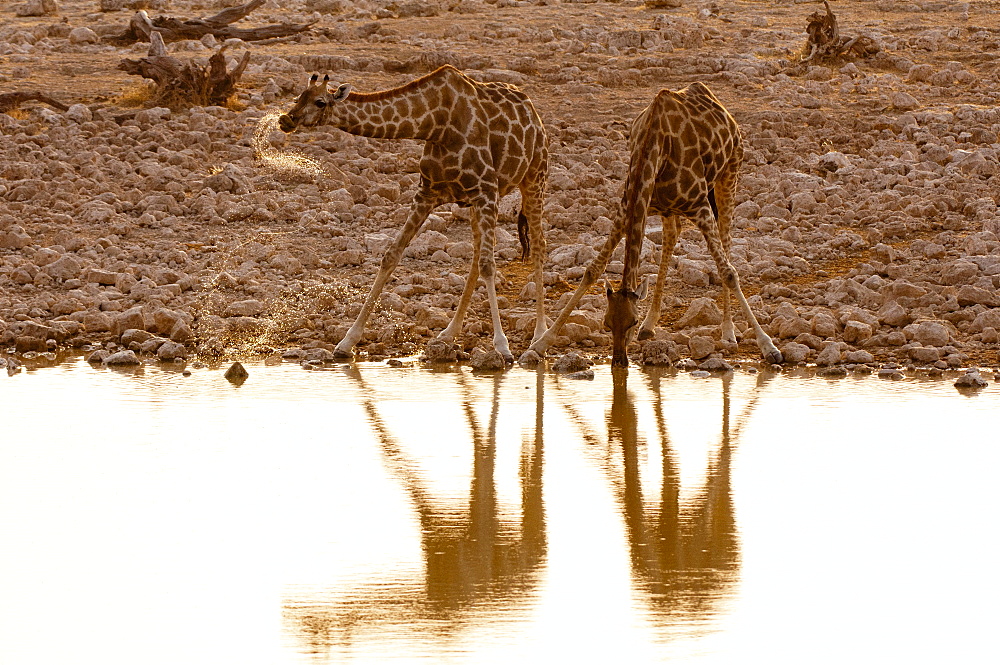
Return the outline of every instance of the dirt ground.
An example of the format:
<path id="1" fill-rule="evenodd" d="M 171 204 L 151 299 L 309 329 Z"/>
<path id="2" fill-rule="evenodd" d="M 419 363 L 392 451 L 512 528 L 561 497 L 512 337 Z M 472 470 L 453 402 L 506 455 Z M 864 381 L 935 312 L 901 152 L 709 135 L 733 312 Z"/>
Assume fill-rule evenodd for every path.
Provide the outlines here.
<path id="1" fill-rule="evenodd" d="M 321 362 L 343 336 L 413 195 L 421 142 L 359 138 L 323 128 L 283 136 L 266 115 L 286 109 L 314 71 L 367 92 L 396 86 L 448 63 L 479 79 L 515 83 L 531 97 L 549 132 L 551 164 L 546 218 L 548 313 L 552 318 L 610 229 L 627 162 L 627 128 L 658 90 L 704 81 L 741 124 L 746 146 L 734 226 L 733 260 L 755 312 L 790 363 L 947 368 L 1000 365 L 1000 49 L 1000 2 L 874 1 L 832 2 L 844 36 L 869 36 L 880 52 L 869 57 L 801 63 L 807 18 L 823 5 L 799 1 L 649 3 L 312 0 L 266 3 L 240 25 L 316 21 L 310 33 L 262 43 L 229 42 L 232 63 L 248 49 L 252 56 L 237 97 L 227 108 L 146 109 L 149 92 L 142 81 L 115 68 L 122 59 L 145 56 L 147 44 L 113 47 L 102 40 L 122 31 L 137 7 L 103 12 L 96 1 L 59 2 L 55 15 L 17 16 L 17 3 L 0 6 L 0 93 L 38 90 L 72 107 L 66 113 L 30 102 L 0 116 L 0 341 L 9 359 L 69 347 L 128 349 L 163 359 L 290 350 L 289 356 Z M 358 350 L 362 358 L 415 354 L 448 322 L 467 272 L 471 234 L 463 210 L 446 205 L 431 218 L 398 269 Z M 688 228 L 675 249 L 656 345 L 633 347 L 639 361 L 759 357 L 751 334 L 733 349 L 719 342 L 717 307 L 719 280 L 699 233 Z M 515 356 L 527 347 L 533 326 L 529 267 L 521 262 L 512 222 L 498 230 L 497 253 L 504 322 Z M 557 348 L 607 354 L 609 338 L 602 329 L 603 298 L 595 286 Z M 492 328 L 481 288 L 465 322 L 464 350 L 488 346 Z M 175 1 L 147 6 L 150 16 L 207 17 L 226 4 Z M 170 54 L 206 60 L 218 45 L 207 40 L 170 43 Z M 650 218 L 643 252 L 646 273 L 656 273 L 660 222 Z M 607 270 L 612 280 L 620 274 L 620 249 Z M 298 167 L 279 155 L 299 154 Z"/>

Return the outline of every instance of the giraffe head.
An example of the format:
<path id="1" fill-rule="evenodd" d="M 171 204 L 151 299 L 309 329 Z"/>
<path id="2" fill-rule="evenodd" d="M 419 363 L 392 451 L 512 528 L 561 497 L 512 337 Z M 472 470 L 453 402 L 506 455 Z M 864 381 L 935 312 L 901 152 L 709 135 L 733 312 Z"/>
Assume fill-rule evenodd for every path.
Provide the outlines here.
<path id="1" fill-rule="evenodd" d="M 623 282 L 617 290 L 606 284 L 607 306 L 604 322 L 605 327 L 611 332 L 612 340 L 612 366 L 628 366 L 627 347 L 635 336 L 636 328 L 640 321 L 639 312 L 639 301 L 645 298 L 647 290 L 647 283 L 644 279 L 636 291 L 630 291 Z"/>
<path id="2" fill-rule="evenodd" d="M 351 88 L 349 84 L 342 84 L 332 90 L 328 87 L 329 74 L 320 81 L 318 74 L 313 74 L 307 87 L 298 97 L 292 109 L 279 117 L 279 126 L 281 130 L 287 133 L 294 131 L 298 126 L 312 126 L 324 123 L 329 115 L 332 105 L 345 99 L 350 94 Z"/>

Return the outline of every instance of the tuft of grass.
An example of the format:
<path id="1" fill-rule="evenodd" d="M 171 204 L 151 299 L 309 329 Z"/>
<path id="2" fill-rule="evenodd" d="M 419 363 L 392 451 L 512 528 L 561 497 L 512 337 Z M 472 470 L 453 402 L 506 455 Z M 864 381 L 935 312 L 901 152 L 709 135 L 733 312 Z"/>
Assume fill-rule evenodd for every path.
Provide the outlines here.
<path id="1" fill-rule="evenodd" d="M 117 97 L 116 101 L 118 105 L 124 108 L 135 108 L 144 106 L 154 97 L 154 84 L 148 83 L 137 83 L 128 87 Z"/>

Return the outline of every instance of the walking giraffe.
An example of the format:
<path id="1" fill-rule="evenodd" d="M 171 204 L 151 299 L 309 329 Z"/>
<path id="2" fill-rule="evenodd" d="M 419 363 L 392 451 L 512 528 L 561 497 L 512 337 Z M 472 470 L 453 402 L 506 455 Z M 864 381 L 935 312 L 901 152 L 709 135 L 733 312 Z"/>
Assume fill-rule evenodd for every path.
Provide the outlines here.
<path id="1" fill-rule="evenodd" d="M 419 165 L 420 181 L 407 220 L 383 258 L 377 277 L 352 327 L 334 349 L 337 356 L 350 358 L 375 304 L 404 251 L 431 212 L 438 205 L 454 202 L 470 205 L 474 252 L 471 269 L 453 319 L 436 339 L 450 343 L 462 329 L 462 322 L 481 274 L 485 283 L 492 317 L 494 348 L 509 362 L 514 362 L 500 319 L 495 286 L 494 237 L 499 199 L 516 187 L 521 191 L 522 213 L 528 228 L 527 240 L 533 260 L 536 288 L 536 322 L 533 341 L 545 331 L 543 279 L 544 243 L 541 226 L 542 207 L 547 183 L 548 160 L 546 131 L 532 103 L 520 89 L 504 83 L 475 81 L 447 64 L 433 72 L 397 88 L 371 93 L 354 93 L 350 85 L 328 86 L 329 76 L 321 82 L 315 74 L 290 111 L 279 118 L 279 128 L 290 133 L 300 126 L 332 125 L 349 133 L 374 138 L 412 138 L 426 141 Z"/>
<path id="2" fill-rule="evenodd" d="M 651 337 L 659 318 L 666 271 L 678 236 L 680 216 L 691 218 L 703 234 L 723 282 L 722 340 L 736 343 L 729 296 L 732 290 L 756 336 L 757 343 L 767 362 L 780 363 L 783 357 L 758 323 L 740 287 L 738 274 L 729 260 L 734 196 L 743 150 L 738 124 L 706 85 L 697 82 L 679 91 L 661 90 L 633 123 L 629 139 L 630 165 L 620 205 L 609 239 L 586 269 L 582 281 L 553 324 L 542 336 L 534 339 L 528 350 L 544 354 L 582 297 L 603 272 L 623 235 L 626 242 L 622 281 L 617 291 L 608 286 L 605 323 L 612 335 L 612 365 L 626 366 L 628 362 L 626 351 L 639 323 L 638 303 L 646 293 L 646 281 L 637 290 L 640 250 L 644 236 L 646 216 L 651 212 L 660 215 L 663 222 L 662 254 L 652 301 L 640 329 L 639 338 Z"/>

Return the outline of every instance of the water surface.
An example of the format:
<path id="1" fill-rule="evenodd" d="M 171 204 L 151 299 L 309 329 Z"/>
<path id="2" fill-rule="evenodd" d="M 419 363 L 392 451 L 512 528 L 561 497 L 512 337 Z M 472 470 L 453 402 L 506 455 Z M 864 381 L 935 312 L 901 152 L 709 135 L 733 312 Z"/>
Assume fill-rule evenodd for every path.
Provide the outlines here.
<path id="1" fill-rule="evenodd" d="M 308 372 L 295 365 L 246 364 L 251 377 L 239 388 L 224 381 L 221 369 L 196 369 L 188 376 L 151 366 L 136 372 L 101 371 L 77 360 L 0 379 L 3 425 L 0 452 L 0 663 L 491 663 L 563 661 L 707 663 L 982 662 L 995 654 L 998 532 L 996 413 L 1000 413 L 1000 387 L 963 395 L 947 381 L 835 380 L 740 372 L 707 378 L 634 368 L 624 376 L 599 365 L 591 382 L 515 368 L 503 374 L 366 363 Z"/>

